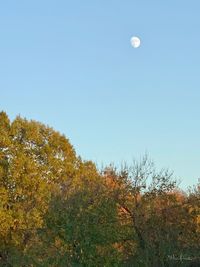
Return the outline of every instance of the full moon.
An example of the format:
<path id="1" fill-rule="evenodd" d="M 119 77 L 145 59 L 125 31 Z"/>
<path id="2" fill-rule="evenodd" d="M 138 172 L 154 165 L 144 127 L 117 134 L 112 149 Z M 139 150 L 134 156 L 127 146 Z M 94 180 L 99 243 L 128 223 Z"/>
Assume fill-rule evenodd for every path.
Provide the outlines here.
<path id="1" fill-rule="evenodd" d="M 140 46 L 141 42 L 139 38 L 135 36 L 133 37 L 132 37 L 130 41 L 132 46 L 135 48 L 141 47 Z"/>

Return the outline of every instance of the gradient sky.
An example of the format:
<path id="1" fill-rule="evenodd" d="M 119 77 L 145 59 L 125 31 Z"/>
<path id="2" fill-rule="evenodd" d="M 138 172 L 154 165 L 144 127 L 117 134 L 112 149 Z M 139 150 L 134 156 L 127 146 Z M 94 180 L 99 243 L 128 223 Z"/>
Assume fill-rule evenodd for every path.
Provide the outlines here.
<path id="1" fill-rule="evenodd" d="M 147 152 L 154 161 L 158 167 L 167 167 L 174 171 L 175 176 L 182 179 L 182 187 L 194 184 L 200 176 L 200 29 L 200 1 L 170 0 L 166 1 L 154 0 L 150 1 L 142 0 L 106 0 L 96 1 L 92 0 L 54 1 L 47 0 L 17 1 L 1 1 L 0 8 L 0 109 L 5 110 L 12 120 L 19 114 L 23 117 L 40 121 L 53 127 L 66 135 L 74 146 L 78 154 L 85 159 L 91 159 L 100 165 L 112 162 L 118 164 L 122 161 L 131 162 L 134 157 L 138 158 Z M 130 44 L 130 39 L 132 35 L 140 36 L 142 44 L 139 49 L 133 49 Z"/>

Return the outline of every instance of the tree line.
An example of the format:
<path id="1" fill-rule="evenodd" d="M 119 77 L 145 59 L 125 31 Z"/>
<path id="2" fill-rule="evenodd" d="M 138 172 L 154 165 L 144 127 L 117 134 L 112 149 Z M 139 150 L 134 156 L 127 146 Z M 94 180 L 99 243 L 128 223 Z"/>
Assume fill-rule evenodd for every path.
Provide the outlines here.
<path id="1" fill-rule="evenodd" d="M 57 266 L 70 267 L 134 266 L 138 267 L 191 266 L 200 266 L 200 187 L 198 183 L 185 192 L 178 188 L 177 181 L 169 170 L 157 170 L 153 162 L 146 156 L 130 165 L 124 165 L 120 168 L 110 165 L 100 170 L 90 161 L 85 161 L 77 155 L 73 147 L 65 136 L 44 124 L 34 121 L 29 121 L 18 116 L 11 122 L 5 112 L 0 112 L 0 266 L 13 267 Z"/>

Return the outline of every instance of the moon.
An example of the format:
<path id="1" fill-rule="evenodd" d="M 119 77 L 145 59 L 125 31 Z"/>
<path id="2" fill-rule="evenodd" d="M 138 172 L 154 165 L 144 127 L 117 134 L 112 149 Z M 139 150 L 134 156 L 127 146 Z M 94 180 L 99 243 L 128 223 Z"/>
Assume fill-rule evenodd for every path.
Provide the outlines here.
<path id="1" fill-rule="evenodd" d="M 133 36 L 130 41 L 133 48 L 139 48 L 141 44 L 140 38 L 135 36 Z"/>

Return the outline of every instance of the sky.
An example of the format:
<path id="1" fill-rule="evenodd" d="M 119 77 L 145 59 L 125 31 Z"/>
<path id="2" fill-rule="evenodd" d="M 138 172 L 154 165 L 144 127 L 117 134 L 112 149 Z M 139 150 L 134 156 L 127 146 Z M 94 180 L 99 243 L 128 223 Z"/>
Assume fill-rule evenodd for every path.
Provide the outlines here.
<path id="1" fill-rule="evenodd" d="M 0 8 L 0 110 L 5 110 L 12 121 L 19 114 L 23 117 L 40 121 L 54 128 L 67 136 L 79 155 L 85 160 L 92 160 L 100 166 L 112 163 L 118 165 L 123 162 L 131 163 L 134 158 L 139 158 L 146 153 L 155 161 L 157 168 L 168 168 L 174 171 L 174 175 L 182 180 L 181 187 L 185 188 L 196 183 L 200 175 L 200 104 L 200 18 L 199 14 L 200 6 L 200 1 L 172 0 L 165 1 L 155 0 L 108 0 L 95 1 L 89 0 L 55 0 L 13 1 L 1 1 Z M 139 36 L 141 40 L 141 47 L 135 50 L 130 44 L 131 36 Z"/>

